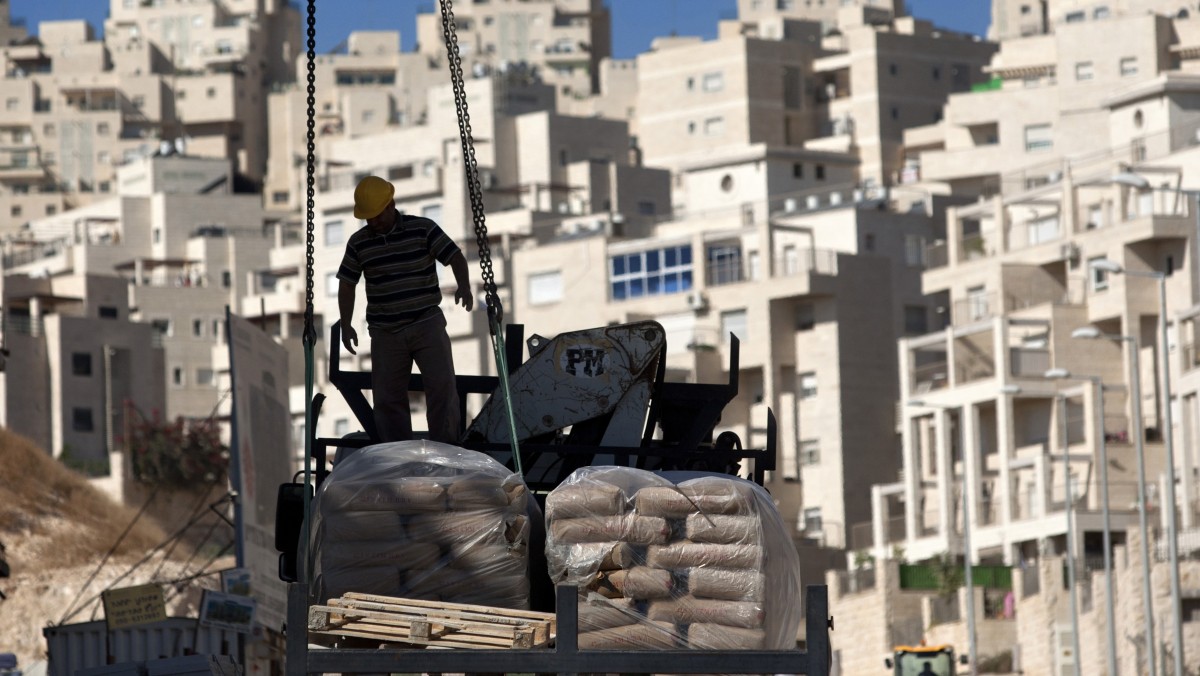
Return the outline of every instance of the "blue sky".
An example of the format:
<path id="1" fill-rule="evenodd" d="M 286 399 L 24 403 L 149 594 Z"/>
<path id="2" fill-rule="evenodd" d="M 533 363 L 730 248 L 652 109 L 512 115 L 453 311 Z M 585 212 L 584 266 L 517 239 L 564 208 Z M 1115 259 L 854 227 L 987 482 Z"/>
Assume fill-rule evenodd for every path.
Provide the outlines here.
<path id="1" fill-rule="evenodd" d="M 620 58 L 630 58 L 647 49 L 653 37 L 672 33 L 715 37 L 717 20 L 736 16 L 736 0 L 607 0 L 613 12 L 613 53 Z M 438 4 L 433 0 L 318 0 L 317 51 L 327 51 L 340 42 L 350 31 L 358 29 L 399 29 L 405 51 L 412 48 L 414 37 L 414 17 L 419 7 L 432 8 Z M 910 13 L 944 27 L 982 35 L 987 30 L 990 3 L 986 0 L 909 0 Z M 13 17 L 26 19 L 32 32 L 39 21 L 83 18 L 92 23 L 99 34 L 108 11 L 109 0 L 10 0 Z"/>

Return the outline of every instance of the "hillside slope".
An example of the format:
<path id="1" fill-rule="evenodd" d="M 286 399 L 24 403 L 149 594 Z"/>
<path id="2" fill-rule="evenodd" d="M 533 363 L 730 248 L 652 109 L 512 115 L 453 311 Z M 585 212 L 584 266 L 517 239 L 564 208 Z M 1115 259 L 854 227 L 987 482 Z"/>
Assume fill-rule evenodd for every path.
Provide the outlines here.
<path id="1" fill-rule="evenodd" d="M 138 513 L 113 501 L 26 439 L 0 428 L 0 540 L 5 546 L 13 577 L 0 580 L 0 591 L 8 598 L 0 601 L 0 652 L 15 652 L 23 665 L 45 658 L 44 625 L 60 623 L 73 607 L 81 609 L 67 621 L 71 623 L 104 617 L 97 595 L 108 586 L 122 587 L 153 581 L 169 581 L 196 574 L 211 558 L 193 555 L 193 547 L 176 547 L 173 556 L 180 560 L 169 560 L 161 553 L 129 572 L 146 554 L 166 540 L 168 536 L 146 516 L 137 520 L 103 567 L 96 571 L 106 554 Z M 212 575 L 187 583 L 165 586 L 169 614 L 192 614 L 198 605 L 200 585 L 219 589 L 219 579 Z M 207 572 L 233 566 L 231 557 L 208 566 Z"/>

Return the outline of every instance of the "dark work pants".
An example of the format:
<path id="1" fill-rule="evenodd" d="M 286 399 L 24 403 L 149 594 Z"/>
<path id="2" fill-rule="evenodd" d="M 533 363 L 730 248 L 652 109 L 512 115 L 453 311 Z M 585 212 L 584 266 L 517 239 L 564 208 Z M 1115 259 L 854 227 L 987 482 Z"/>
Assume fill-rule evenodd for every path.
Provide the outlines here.
<path id="1" fill-rule="evenodd" d="M 462 433 L 459 396 L 457 392 L 451 345 L 446 329 L 445 315 L 439 314 L 395 332 L 379 329 L 371 329 L 372 382 L 375 420 L 380 439 L 385 442 L 411 440 L 413 435 L 408 389 L 414 361 L 422 374 L 426 399 L 426 412 L 430 440 L 458 444 Z"/>

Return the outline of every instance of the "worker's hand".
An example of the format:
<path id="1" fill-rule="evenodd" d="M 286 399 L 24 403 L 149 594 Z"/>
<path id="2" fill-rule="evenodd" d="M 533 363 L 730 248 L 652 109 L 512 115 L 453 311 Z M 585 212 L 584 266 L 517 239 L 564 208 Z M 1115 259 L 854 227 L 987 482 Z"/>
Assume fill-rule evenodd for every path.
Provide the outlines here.
<path id="1" fill-rule="evenodd" d="M 356 354 L 356 351 L 352 345 L 358 345 L 358 340 L 356 330 L 348 324 L 344 323 L 341 330 L 341 335 L 343 344 L 348 351 L 352 354 Z"/>
<path id="2" fill-rule="evenodd" d="M 464 285 L 460 285 L 457 289 L 454 296 L 456 305 L 461 304 L 466 311 L 470 312 L 473 307 L 473 296 L 468 286 Z"/>

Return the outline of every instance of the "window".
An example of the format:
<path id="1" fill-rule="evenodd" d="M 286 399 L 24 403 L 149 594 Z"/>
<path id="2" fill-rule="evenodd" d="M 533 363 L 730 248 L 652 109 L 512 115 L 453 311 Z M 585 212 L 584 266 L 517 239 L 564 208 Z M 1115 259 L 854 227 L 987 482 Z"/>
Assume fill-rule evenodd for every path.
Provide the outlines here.
<path id="1" fill-rule="evenodd" d="M 637 211 L 639 215 L 650 216 L 656 215 L 657 207 L 655 201 L 643 200 L 637 203 Z"/>
<path id="2" fill-rule="evenodd" d="M 804 167 L 803 163 L 796 162 L 798 163 L 794 163 L 792 169 L 793 177 L 799 179 L 803 179 L 804 175 Z"/>
<path id="3" fill-rule="evenodd" d="M 967 299 L 967 308 L 969 320 L 974 321 L 984 319 L 990 316 L 989 307 L 989 299 L 984 286 L 969 287 L 966 291 Z"/>
<path id="4" fill-rule="evenodd" d="M 1027 125 L 1024 130 L 1026 152 L 1036 152 L 1049 150 L 1053 148 L 1052 126 L 1048 124 Z"/>
<path id="5" fill-rule="evenodd" d="M 98 184 L 98 191 L 102 193 L 106 193 L 111 192 L 111 183 L 108 181 L 100 181 Z"/>
<path id="6" fill-rule="evenodd" d="M 747 313 L 745 309 L 725 311 L 720 313 L 721 331 L 723 344 L 729 344 L 731 334 L 735 336 L 741 341 L 747 340 L 748 334 Z"/>
<path id="7" fill-rule="evenodd" d="M 117 319 L 119 315 L 117 308 L 112 306 L 100 306 L 98 310 L 98 317 L 105 319 Z"/>
<path id="8" fill-rule="evenodd" d="M 922 267 L 926 264 L 925 257 L 926 249 L 925 238 L 919 235 L 905 235 L 905 261 L 907 266 L 912 267 Z"/>
<path id="9" fill-rule="evenodd" d="M 136 110 L 140 110 L 144 107 L 145 103 L 145 97 L 141 95 L 137 95 L 132 98 L 132 105 Z"/>
<path id="10" fill-rule="evenodd" d="M 106 122 L 97 122 L 96 132 L 98 135 L 105 136 L 110 133 L 110 125 Z"/>
<path id="11" fill-rule="evenodd" d="M 702 87 L 704 92 L 713 92 L 722 91 L 724 84 L 723 72 L 707 73 L 702 77 Z"/>
<path id="12" fill-rule="evenodd" d="M 898 66 L 894 63 L 890 63 L 888 67 L 889 75 L 894 77 L 898 75 Z"/>
<path id="13" fill-rule="evenodd" d="M 1058 214 L 1050 214 L 1050 215 L 1039 217 L 1032 220 L 1027 224 L 1028 243 L 1032 245 L 1058 239 L 1059 235 L 1059 219 Z"/>
<path id="14" fill-rule="evenodd" d="M 232 285 L 231 271 L 227 270 L 223 270 L 221 275 L 222 285 L 223 288 L 230 288 Z"/>
<path id="15" fill-rule="evenodd" d="M 529 304 L 536 305 L 554 303 L 563 300 L 563 283 L 561 270 L 549 272 L 537 273 L 529 275 Z"/>
<path id="16" fill-rule="evenodd" d="M 707 118 L 704 123 L 704 133 L 711 136 L 718 135 L 723 135 L 725 131 L 725 122 L 723 117 Z"/>
<path id="17" fill-rule="evenodd" d="M 152 242 L 156 244 L 160 243 L 162 238 L 162 228 L 152 228 Z"/>
<path id="18" fill-rule="evenodd" d="M 1083 81 L 1092 80 L 1094 77 L 1094 69 L 1092 61 L 1076 62 L 1075 69 L 1076 81 Z"/>
<path id="19" fill-rule="evenodd" d="M 222 330 L 222 320 L 213 320 L 212 325 L 212 335 L 218 339 L 219 341 L 223 341 L 225 336 Z"/>
<path id="20" fill-rule="evenodd" d="M 22 215 L 22 205 L 14 205 L 10 207 L 10 214 L 14 217 L 18 217 Z"/>
<path id="21" fill-rule="evenodd" d="M 811 303 L 799 303 L 796 307 L 796 329 L 799 331 L 808 331 L 814 329 L 815 325 L 815 306 Z"/>
<path id="22" fill-rule="evenodd" d="M 739 282 L 743 280 L 742 259 L 741 245 L 715 245 L 707 248 L 707 276 L 709 284 L 714 286 Z"/>
<path id="23" fill-rule="evenodd" d="M 348 418 L 340 418 L 335 420 L 333 434 L 335 438 L 341 438 L 349 434 L 350 428 L 350 424 Z"/>
<path id="24" fill-rule="evenodd" d="M 694 91 L 695 87 L 695 77 L 688 77 L 686 80 L 686 89 L 689 91 Z"/>
<path id="25" fill-rule="evenodd" d="M 152 319 L 150 323 L 157 334 L 163 337 L 169 337 L 173 335 L 173 328 L 171 319 L 159 318 L 157 319 Z"/>
<path id="26" fill-rule="evenodd" d="M 56 126 L 52 123 L 46 123 L 43 128 L 43 135 L 49 137 L 55 136 L 56 132 Z"/>
<path id="27" fill-rule="evenodd" d="M 798 394 L 800 399 L 809 399 L 817 396 L 817 377 L 815 372 L 807 372 L 799 374 L 799 390 Z"/>
<path id="28" fill-rule="evenodd" d="M 77 352 L 72 354 L 72 374 L 78 376 L 92 376 L 92 363 L 91 354 L 86 352 Z"/>
<path id="29" fill-rule="evenodd" d="M 325 223 L 325 246 L 337 246 L 343 244 L 345 240 L 344 229 L 344 223 L 340 220 L 330 221 Z"/>
<path id="30" fill-rule="evenodd" d="M 1137 57 L 1125 57 L 1120 59 L 1119 64 L 1120 73 L 1121 77 L 1128 77 L 1136 75 L 1138 71 Z"/>
<path id="31" fill-rule="evenodd" d="M 94 431 L 93 413 L 91 408 L 77 407 L 72 410 L 72 430 L 80 432 L 90 432 Z"/>
<path id="32" fill-rule="evenodd" d="M 336 272 L 331 272 L 326 274 L 326 293 L 327 297 L 337 297 L 340 286 L 340 281 L 337 277 Z"/>
<path id="33" fill-rule="evenodd" d="M 804 95 L 804 85 L 802 73 L 799 68 L 791 67 L 784 67 L 783 97 L 785 108 L 793 110 L 802 108 Z"/>
<path id="34" fill-rule="evenodd" d="M 367 110 L 362 111 L 361 117 L 363 123 L 368 123 L 373 121 L 375 114 L 374 110 L 367 109 Z"/>
<path id="35" fill-rule="evenodd" d="M 610 298 L 615 301 L 644 296 L 676 293 L 691 290 L 693 283 L 693 271 L 692 250 L 689 244 L 635 253 L 610 256 Z"/>
<path id="36" fill-rule="evenodd" d="M 826 176 L 825 167 L 823 164 L 816 164 L 815 167 L 815 178 L 818 180 L 825 180 Z"/>
<path id="37" fill-rule="evenodd" d="M 193 328 L 193 337 L 203 337 L 204 329 L 204 321 L 201 319 L 194 319 L 192 324 Z"/>
<path id="38" fill-rule="evenodd" d="M 178 387 L 182 387 L 185 383 L 184 369 L 179 366 L 172 367 L 172 385 Z"/>
<path id="39" fill-rule="evenodd" d="M 199 386 L 212 386 L 214 383 L 214 371 L 210 368 L 201 367 L 196 369 L 196 384 Z"/>
<path id="40" fill-rule="evenodd" d="M 821 533 L 823 530 L 822 511 L 820 507 L 814 508 L 805 508 L 803 511 L 803 518 L 804 532 L 810 534 Z"/>
<path id="41" fill-rule="evenodd" d="M 806 466 L 813 466 L 820 463 L 819 441 L 811 439 L 809 440 L 801 440 L 800 445 L 799 456 L 801 465 Z"/>
<path id="42" fill-rule="evenodd" d="M 723 192 L 729 192 L 733 190 L 734 184 L 734 180 L 732 176 L 727 174 L 728 175 L 723 176 L 720 182 L 720 187 Z"/>
<path id="43" fill-rule="evenodd" d="M 211 99 L 216 97 L 217 91 L 215 87 L 207 87 L 206 90 L 206 96 Z"/>
<path id="44" fill-rule="evenodd" d="M 928 332 L 927 310 L 925 306 L 915 305 L 906 305 L 904 309 L 904 329 L 906 334 L 915 335 L 922 335 Z"/>
<path id="45" fill-rule="evenodd" d="M 290 194 L 286 191 L 274 191 L 272 194 L 272 199 L 273 203 L 278 204 L 287 203 Z"/>
<path id="46" fill-rule="evenodd" d="M 1090 272 L 1092 291 L 1103 291 L 1107 289 L 1109 285 L 1108 279 L 1109 273 L 1105 270 L 1096 268 L 1093 264 L 1098 261 L 1107 259 L 1103 256 L 1090 258 L 1088 261 L 1088 268 Z"/>
<path id="47" fill-rule="evenodd" d="M 1065 23 L 1075 23 L 1084 21 L 1086 17 L 1086 13 L 1082 11 L 1069 12 L 1071 13 L 1066 14 L 1065 19 Z"/>
<path id="48" fill-rule="evenodd" d="M 15 97 L 10 97 L 6 99 L 6 110 L 10 111 L 14 111 L 18 109 L 19 105 L 19 99 Z"/>
<path id="49" fill-rule="evenodd" d="M 875 251 L 876 245 L 876 239 L 875 234 L 871 233 L 864 234 L 864 251 L 871 252 Z"/>
<path id="50" fill-rule="evenodd" d="M 1098 20 L 1108 18 L 1110 15 L 1110 9 L 1106 6 L 1101 6 L 1095 8 L 1093 12 L 1093 18 Z"/>
<path id="51" fill-rule="evenodd" d="M 560 166 L 567 166 L 569 159 L 569 154 L 567 149 L 560 149 L 559 154 L 559 162 Z"/>
<path id="52" fill-rule="evenodd" d="M 941 69 L 937 66 L 933 66 L 931 69 L 931 76 L 934 81 L 940 80 L 941 74 Z"/>
<path id="53" fill-rule="evenodd" d="M 697 126 L 695 121 L 689 121 L 687 124 L 688 135 L 694 135 L 696 131 Z"/>

